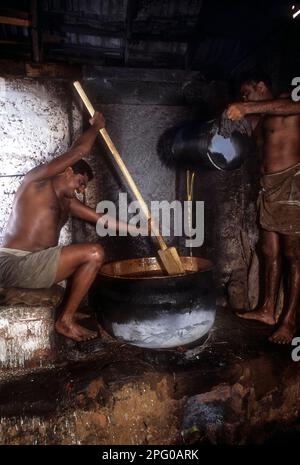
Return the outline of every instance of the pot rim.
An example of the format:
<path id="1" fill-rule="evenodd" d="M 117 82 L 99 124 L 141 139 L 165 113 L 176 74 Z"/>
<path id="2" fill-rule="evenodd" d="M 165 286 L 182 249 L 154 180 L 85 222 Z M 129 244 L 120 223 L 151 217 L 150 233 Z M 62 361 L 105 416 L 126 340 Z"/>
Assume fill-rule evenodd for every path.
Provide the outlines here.
<path id="1" fill-rule="evenodd" d="M 182 278 L 188 276 L 192 276 L 196 274 L 211 271 L 214 267 L 213 261 L 200 257 L 180 256 L 184 267 L 188 273 L 169 276 L 170 275 L 146 276 L 140 276 L 137 274 L 149 271 L 156 271 L 160 272 L 163 271 L 159 261 L 156 257 L 143 257 L 110 262 L 104 264 L 99 273 L 99 277 L 104 277 L 112 279 L 129 280 L 165 280 Z M 135 275 L 130 275 L 131 273 L 135 273 Z"/>

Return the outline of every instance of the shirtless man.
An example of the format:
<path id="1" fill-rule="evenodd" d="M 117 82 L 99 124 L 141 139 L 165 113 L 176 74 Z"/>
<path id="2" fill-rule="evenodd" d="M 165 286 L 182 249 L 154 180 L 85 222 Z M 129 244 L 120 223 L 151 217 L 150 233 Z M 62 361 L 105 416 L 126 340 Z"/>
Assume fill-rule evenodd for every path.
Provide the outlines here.
<path id="1" fill-rule="evenodd" d="M 97 111 L 90 121 L 91 126 L 75 143 L 69 151 L 47 164 L 38 166 L 27 173 L 15 196 L 13 207 L 7 226 L 0 254 L 0 287 L 47 288 L 66 279 L 72 277 L 69 296 L 55 325 L 57 332 L 76 341 L 83 341 L 96 337 L 97 333 L 84 328 L 77 323 L 78 319 L 75 313 L 81 301 L 87 293 L 104 261 L 104 252 L 102 246 L 96 243 L 76 244 L 63 247 L 58 245 L 60 231 L 70 215 L 95 224 L 102 215 L 96 213 L 93 209 L 86 206 L 76 198 L 76 193 L 84 193 L 88 181 L 93 177 L 91 169 L 87 163 L 81 159 L 89 153 L 97 136 L 99 129 L 104 127 L 104 117 Z M 117 226 L 119 230 L 128 226 L 120 222 Z"/>
<path id="2" fill-rule="evenodd" d="M 232 120 L 238 120 L 246 116 L 250 119 L 261 159 L 261 182 L 262 188 L 259 198 L 262 251 L 264 262 L 264 269 L 265 293 L 262 306 L 254 311 L 238 314 L 242 318 L 260 321 L 269 325 L 273 325 L 277 323 L 275 312 L 278 293 L 282 271 L 282 260 L 285 255 L 289 268 L 289 300 L 280 325 L 270 338 L 271 341 L 282 344 L 290 343 L 296 331 L 296 313 L 299 302 L 300 288 L 300 103 L 295 103 L 287 96 L 273 97 L 267 78 L 253 75 L 242 81 L 241 90 L 244 102 L 234 103 L 227 108 L 227 116 Z"/>

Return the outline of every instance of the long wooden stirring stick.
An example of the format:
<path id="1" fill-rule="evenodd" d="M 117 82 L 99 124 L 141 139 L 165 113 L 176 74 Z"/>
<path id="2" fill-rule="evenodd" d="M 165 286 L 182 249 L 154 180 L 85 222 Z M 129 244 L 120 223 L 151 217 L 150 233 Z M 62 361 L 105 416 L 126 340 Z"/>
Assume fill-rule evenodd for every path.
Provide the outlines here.
<path id="1" fill-rule="evenodd" d="M 151 224 L 152 230 L 159 244 L 160 249 L 158 253 L 164 267 L 169 275 L 173 275 L 185 273 L 185 270 L 182 264 L 178 253 L 175 247 L 168 247 L 164 239 L 161 235 L 156 225 L 152 220 L 149 210 L 132 177 L 131 176 L 120 155 L 112 141 L 105 128 L 101 128 L 99 132 L 106 144 L 110 152 L 120 169 L 134 195 L 139 202 L 142 210 L 147 219 Z M 89 113 L 92 118 L 95 112 L 95 111 L 93 106 L 87 96 L 81 85 L 77 80 L 73 84 Z"/>

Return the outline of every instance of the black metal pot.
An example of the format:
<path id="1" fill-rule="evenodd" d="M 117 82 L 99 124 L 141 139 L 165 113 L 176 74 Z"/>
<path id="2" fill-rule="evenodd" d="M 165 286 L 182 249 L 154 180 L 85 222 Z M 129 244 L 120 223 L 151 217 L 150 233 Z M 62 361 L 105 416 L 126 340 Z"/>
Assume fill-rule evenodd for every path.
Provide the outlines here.
<path id="1" fill-rule="evenodd" d="M 195 343 L 208 333 L 214 322 L 215 316 L 215 291 L 212 274 L 213 264 L 209 260 L 193 257 L 181 257 L 187 274 L 172 276 L 163 276 L 159 261 L 154 257 L 150 257 L 109 263 L 104 265 L 92 293 L 92 304 L 97 308 L 100 321 L 106 330 L 113 336 L 134 345 L 151 348 L 170 348 Z"/>
<path id="2" fill-rule="evenodd" d="M 218 121 L 212 120 L 207 122 L 202 123 L 195 121 L 186 123 L 179 127 L 174 135 L 174 138 L 170 148 L 171 154 L 168 155 L 168 164 L 171 164 L 190 167 L 190 165 L 215 170 L 231 170 L 239 168 L 248 156 L 253 148 L 253 142 L 252 138 L 235 130 L 229 137 L 224 137 L 218 130 Z"/>

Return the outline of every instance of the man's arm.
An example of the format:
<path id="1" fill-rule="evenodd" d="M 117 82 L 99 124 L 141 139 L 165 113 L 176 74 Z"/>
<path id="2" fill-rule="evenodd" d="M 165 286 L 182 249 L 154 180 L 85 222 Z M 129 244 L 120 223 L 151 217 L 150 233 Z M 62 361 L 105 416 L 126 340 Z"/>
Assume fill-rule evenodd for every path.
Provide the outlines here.
<path id="1" fill-rule="evenodd" d="M 93 126 L 83 133 L 80 137 L 73 145 L 71 149 L 62 155 L 48 163 L 38 166 L 27 173 L 25 177 L 25 181 L 39 181 L 56 176 L 85 156 L 89 153 L 95 141 L 99 130 L 104 127 L 105 123 L 104 116 L 100 113 L 96 112 L 94 116 L 90 121 Z"/>
<path id="2" fill-rule="evenodd" d="M 73 198 L 70 203 L 70 211 L 71 215 L 80 219 L 91 223 L 96 224 L 99 218 L 103 217 L 103 214 L 98 213 L 93 209 L 85 205 L 76 198 Z M 117 232 L 131 232 L 131 230 L 135 232 L 135 228 L 121 221 L 116 221 L 114 218 L 110 217 L 109 218 L 110 225 L 114 227 Z M 148 234 L 149 230 L 147 225 L 147 229 L 145 230 L 141 228 L 140 232 L 144 234 Z M 107 214 L 105 218 L 108 218 Z"/>
<path id="3" fill-rule="evenodd" d="M 259 101 L 241 102 L 230 105 L 227 110 L 227 117 L 232 120 L 238 120 L 242 118 L 247 115 L 257 115 L 262 114 L 278 116 L 290 116 L 300 114 L 300 102 L 293 102 L 292 100 L 285 98 L 273 99 L 275 100 Z"/>
<path id="4" fill-rule="evenodd" d="M 80 201 L 76 198 L 73 198 L 70 203 L 70 211 L 71 215 L 80 219 L 91 223 L 96 224 L 98 220 L 98 219 L 103 215 L 98 213 L 93 209 L 85 205 Z"/>

